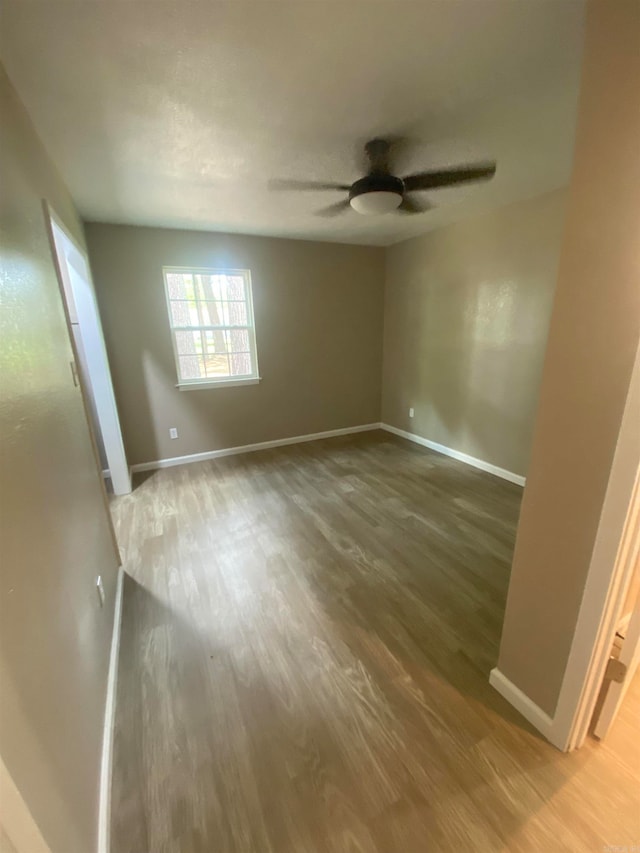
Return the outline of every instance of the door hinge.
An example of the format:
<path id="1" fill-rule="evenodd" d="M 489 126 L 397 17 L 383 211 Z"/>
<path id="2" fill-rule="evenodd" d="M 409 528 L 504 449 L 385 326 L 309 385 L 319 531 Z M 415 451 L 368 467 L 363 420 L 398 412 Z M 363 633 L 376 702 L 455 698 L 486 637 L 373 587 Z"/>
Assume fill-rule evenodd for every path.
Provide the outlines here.
<path id="1" fill-rule="evenodd" d="M 70 365 L 73 383 L 75 387 L 79 387 L 78 373 L 76 364 L 74 360 L 70 361 Z"/>
<path id="2" fill-rule="evenodd" d="M 616 658 L 611 657 L 607 664 L 605 672 L 605 679 L 619 683 L 623 683 L 626 677 L 627 671 L 627 665 Z"/>

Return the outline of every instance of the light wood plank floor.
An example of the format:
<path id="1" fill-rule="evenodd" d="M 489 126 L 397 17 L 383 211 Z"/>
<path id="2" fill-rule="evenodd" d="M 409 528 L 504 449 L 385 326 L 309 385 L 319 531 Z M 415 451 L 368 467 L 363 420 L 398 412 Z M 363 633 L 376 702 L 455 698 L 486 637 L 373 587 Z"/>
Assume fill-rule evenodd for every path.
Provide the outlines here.
<path id="1" fill-rule="evenodd" d="M 508 483 L 388 435 L 375 432 L 168 469 L 148 475 L 131 496 L 114 501 L 114 512 L 126 569 L 114 756 L 112 853 L 444 853 L 448 851 L 602 851 L 605 845 L 640 844 L 638 711 L 640 692 L 635 685 L 609 740 L 566 757 L 542 740 L 488 684 L 489 670 L 496 662 L 521 490 Z"/>

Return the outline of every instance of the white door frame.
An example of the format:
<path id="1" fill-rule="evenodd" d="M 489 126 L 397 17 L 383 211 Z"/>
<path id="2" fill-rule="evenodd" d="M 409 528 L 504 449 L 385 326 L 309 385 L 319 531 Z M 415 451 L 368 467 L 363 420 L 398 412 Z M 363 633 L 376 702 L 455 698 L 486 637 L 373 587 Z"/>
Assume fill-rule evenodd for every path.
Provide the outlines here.
<path id="1" fill-rule="evenodd" d="M 105 343 L 88 260 L 85 250 L 74 240 L 46 200 L 44 206 L 61 292 L 63 296 L 69 325 L 79 327 L 91 388 L 86 390 L 93 398 L 113 489 L 116 495 L 131 493 L 131 478 L 124 447 Z M 73 340 L 73 328 L 69 329 Z"/>
<path id="2" fill-rule="evenodd" d="M 637 352 L 593 552 L 575 631 L 555 713 L 547 737 L 556 746 L 566 752 L 581 747 L 587 735 L 633 572 L 631 561 L 622 559 L 625 548 L 630 546 L 625 537 L 629 515 L 637 510 L 634 503 L 635 488 L 640 472 L 640 346 Z"/>

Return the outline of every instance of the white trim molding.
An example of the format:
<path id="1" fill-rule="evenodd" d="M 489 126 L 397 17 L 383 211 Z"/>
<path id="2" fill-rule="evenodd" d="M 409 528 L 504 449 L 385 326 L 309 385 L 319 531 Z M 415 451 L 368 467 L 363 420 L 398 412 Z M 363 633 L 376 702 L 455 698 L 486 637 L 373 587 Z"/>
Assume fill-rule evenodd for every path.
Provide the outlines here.
<path id="1" fill-rule="evenodd" d="M 227 456 L 236 455 L 283 446 L 309 442 L 322 439 L 381 429 L 381 423 L 366 424 L 279 439 L 187 455 L 161 459 L 149 462 L 135 464 L 131 466 L 131 472 L 139 472 L 171 467 L 219 458 Z"/>
<path id="2" fill-rule="evenodd" d="M 78 245 L 48 202 L 42 199 L 44 218 L 66 318 L 75 365 L 83 365 L 87 369 L 79 372 L 79 388 L 86 409 L 88 426 L 95 444 L 95 426 L 89 413 L 94 408 L 114 494 L 122 495 L 131 493 L 130 477 L 101 320 L 86 247 Z"/>
<path id="3" fill-rule="evenodd" d="M 118 669 L 122 613 L 124 571 L 120 565 L 118 571 L 115 598 L 112 637 L 110 654 L 105 707 L 103 740 L 100 776 L 98 831 L 98 853 L 110 853 L 111 786 L 113 749 L 113 739 L 117 693 Z"/>
<path id="4" fill-rule="evenodd" d="M 180 391 L 184 391 L 221 388 L 237 387 L 260 384 L 262 377 L 248 377 L 250 378 L 225 379 L 213 381 L 182 382 L 175 385 Z"/>
<path id="5" fill-rule="evenodd" d="M 524 486 L 526 482 L 525 477 L 451 448 L 385 423 L 381 423 L 380 427 L 384 430 L 422 446 L 499 477 L 520 486 Z"/>
<path id="6" fill-rule="evenodd" d="M 447 456 L 521 486 L 525 485 L 527 478 L 466 454 L 387 424 L 378 422 L 361 425 L 251 444 L 156 460 L 132 465 L 131 469 L 132 473 L 154 470 L 229 456 L 253 452 L 272 448 L 379 429 L 381 429 Z"/>
<path id="7" fill-rule="evenodd" d="M 497 668 L 491 669 L 489 680 L 490 684 L 546 738 L 557 746 L 554 742 L 554 720 L 547 714 L 512 682 Z"/>

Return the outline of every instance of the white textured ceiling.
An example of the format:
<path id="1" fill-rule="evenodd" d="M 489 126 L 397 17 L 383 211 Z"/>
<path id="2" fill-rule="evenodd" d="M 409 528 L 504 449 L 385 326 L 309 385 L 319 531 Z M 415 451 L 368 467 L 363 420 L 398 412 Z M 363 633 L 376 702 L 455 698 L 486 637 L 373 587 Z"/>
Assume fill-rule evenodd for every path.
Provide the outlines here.
<path id="1" fill-rule="evenodd" d="M 583 4 L 577 0 L 423 0 L 411 3 L 364 0 L 273 2 L 184 2 L 93 0 L 5 0 L 1 19 L 2 55 L 8 71 L 85 219 L 386 245 L 467 215 L 562 186 L 568 181 L 571 164 L 582 46 Z M 336 192 L 274 192 L 267 184 L 274 177 L 353 182 L 361 173 L 357 150 L 369 137 L 403 133 L 411 142 L 399 152 L 398 173 L 495 158 L 499 168 L 493 182 L 424 194 L 435 208 L 418 216 L 363 217 L 352 211 L 333 219 L 319 218 L 313 212 L 341 198 Z"/>

